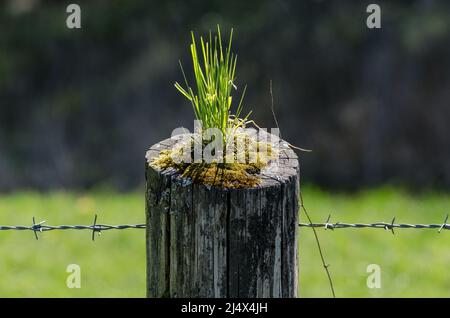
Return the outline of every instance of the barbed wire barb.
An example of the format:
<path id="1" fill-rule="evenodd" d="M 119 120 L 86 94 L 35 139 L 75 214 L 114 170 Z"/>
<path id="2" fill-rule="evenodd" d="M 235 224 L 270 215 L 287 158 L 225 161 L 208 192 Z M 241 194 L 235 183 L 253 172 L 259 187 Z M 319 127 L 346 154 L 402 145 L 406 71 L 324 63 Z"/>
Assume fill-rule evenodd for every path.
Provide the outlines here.
<path id="1" fill-rule="evenodd" d="M 385 230 L 391 230 L 392 234 L 395 235 L 394 228 L 395 217 L 394 216 L 390 224 L 388 225 L 387 223 L 385 226 Z"/>
<path id="2" fill-rule="evenodd" d="M 94 221 L 92 227 L 92 241 L 95 241 L 95 233 L 97 232 L 100 237 L 101 233 L 101 229 L 98 229 L 97 226 L 97 214 L 95 214 L 94 219 Z"/>
<path id="3" fill-rule="evenodd" d="M 45 220 L 40 222 L 36 224 L 34 215 L 32 218 L 32 220 L 33 224 L 31 228 L 33 230 L 35 237 L 36 240 L 40 240 L 39 239 L 37 232 L 41 232 L 42 234 L 42 223 L 43 225 L 46 221 Z"/>
<path id="4" fill-rule="evenodd" d="M 447 224 L 447 219 L 448 221 L 449 214 L 447 214 L 441 227 L 439 228 L 438 232 L 439 234 L 442 230 L 442 229 L 446 228 Z"/>
<path id="5" fill-rule="evenodd" d="M 331 215 L 330 213 L 326 221 L 324 229 L 326 230 L 329 229 L 334 230 L 334 227 L 332 223 L 329 223 L 331 216 Z"/>

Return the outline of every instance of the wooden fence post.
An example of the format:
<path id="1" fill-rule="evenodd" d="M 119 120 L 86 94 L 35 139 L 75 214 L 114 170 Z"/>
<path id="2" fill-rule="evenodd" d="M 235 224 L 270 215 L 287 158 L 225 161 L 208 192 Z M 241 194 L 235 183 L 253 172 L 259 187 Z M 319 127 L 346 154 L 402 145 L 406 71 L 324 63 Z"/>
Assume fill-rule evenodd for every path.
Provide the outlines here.
<path id="1" fill-rule="evenodd" d="M 170 138 L 152 146 L 146 155 L 146 216 L 147 230 L 146 237 L 147 259 L 147 297 L 296 297 L 297 293 L 298 268 L 297 253 L 299 170 L 298 157 L 283 141 L 278 169 L 264 169 L 261 174 L 261 183 L 258 187 L 246 189 L 225 189 L 190 183 L 179 176 L 175 170 L 161 170 L 148 164 L 164 149 L 169 149 L 177 142 L 178 138 Z"/>

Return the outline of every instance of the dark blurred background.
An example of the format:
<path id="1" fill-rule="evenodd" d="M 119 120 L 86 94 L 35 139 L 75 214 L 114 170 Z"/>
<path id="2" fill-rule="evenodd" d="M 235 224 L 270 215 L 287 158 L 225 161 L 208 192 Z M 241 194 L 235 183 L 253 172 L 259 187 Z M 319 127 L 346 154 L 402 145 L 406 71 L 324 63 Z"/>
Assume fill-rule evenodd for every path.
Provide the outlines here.
<path id="1" fill-rule="evenodd" d="M 313 149 L 312 153 L 300 154 L 303 181 L 331 188 L 350 189 L 387 183 L 401 184 L 419 188 L 450 188 L 450 3 L 446 1 L 419 0 L 415 1 L 191 1 L 76 1 L 82 9 L 82 28 L 70 30 L 66 26 L 66 1 L 2 0 L 0 7 L 0 191 L 24 188 L 45 189 L 63 188 L 84 189 L 101 186 L 125 190 L 136 188 L 144 182 L 144 153 L 150 145 L 170 136 L 172 129 L 182 126 L 192 129 L 193 114 L 190 105 L 173 87 L 173 82 L 182 80 L 178 59 L 190 72 L 189 31 L 203 33 L 220 24 L 224 33 L 231 27 L 235 28 L 234 49 L 238 53 L 237 84 L 240 89 L 248 83 L 245 108 L 253 111 L 253 119 L 262 127 L 275 127 L 270 108 L 269 81 L 273 80 L 274 104 L 283 137 L 297 146 Z M 366 7 L 371 2 L 381 5 L 381 29 L 368 29 Z"/>

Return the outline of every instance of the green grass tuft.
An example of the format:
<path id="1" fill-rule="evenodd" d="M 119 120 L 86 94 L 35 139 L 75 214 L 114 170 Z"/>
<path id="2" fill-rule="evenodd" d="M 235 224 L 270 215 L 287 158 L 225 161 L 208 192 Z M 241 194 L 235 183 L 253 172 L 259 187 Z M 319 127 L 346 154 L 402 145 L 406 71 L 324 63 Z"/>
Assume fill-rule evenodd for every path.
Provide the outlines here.
<path id="1" fill-rule="evenodd" d="M 242 102 L 245 95 L 246 86 L 242 93 L 235 113 L 231 115 L 231 109 L 233 105 L 233 98 L 232 93 L 233 89 L 237 90 L 235 83 L 235 73 L 237 61 L 237 56 L 231 50 L 233 35 L 233 29 L 231 29 L 227 48 L 223 46 L 221 34 L 219 25 L 217 28 L 217 34 L 213 37 L 210 30 L 209 37 L 209 41 L 200 36 L 200 43 L 201 57 L 199 56 L 195 34 L 191 32 L 192 41 L 190 45 L 195 81 L 195 88 L 193 89 L 189 84 L 181 62 L 180 65 L 185 82 L 186 87 L 184 89 L 177 81 L 174 86 L 191 102 L 195 115 L 196 119 L 202 121 L 202 129 L 216 128 L 220 130 L 225 142 L 228 135 L 233 134 L 238 127 L 243 127 L 251 112 L 241 119 L 240 116 L 242 112 Z"/>

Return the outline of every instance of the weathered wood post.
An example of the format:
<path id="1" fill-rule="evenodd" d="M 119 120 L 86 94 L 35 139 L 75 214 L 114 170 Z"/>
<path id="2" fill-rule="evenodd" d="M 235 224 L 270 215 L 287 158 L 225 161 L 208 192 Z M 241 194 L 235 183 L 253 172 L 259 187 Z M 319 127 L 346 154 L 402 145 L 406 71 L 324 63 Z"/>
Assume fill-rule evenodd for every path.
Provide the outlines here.
<path id="1" fill-rule="evenodd" d="M 226 189 L 191 183 L 184 179 L 173 169 L 163 171 L 148 164 L 163 150 L 170 148 L 179 140 L 175 137 L 163 141 L 151 147 L 146 156 L 146 215 L 147 231 L 146 235 L 147 261 L 147 297 L 296 297 L 298 264 L 297 259 L 297 234 L 299 178 L 299 169 L 298 158 L 286 143 L 282 142 L 278 169 L 269 166 L 261 171 L 261 184 L 254 188 L 242 189 Z"/>

